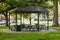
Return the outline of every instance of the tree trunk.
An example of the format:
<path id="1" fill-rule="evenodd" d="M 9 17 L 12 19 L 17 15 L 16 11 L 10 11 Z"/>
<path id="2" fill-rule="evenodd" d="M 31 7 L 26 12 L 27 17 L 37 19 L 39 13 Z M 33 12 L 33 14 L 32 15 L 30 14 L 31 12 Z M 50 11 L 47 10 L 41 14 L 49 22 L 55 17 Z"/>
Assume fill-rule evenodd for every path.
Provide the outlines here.
<path id="1" fill-rule="evenodd" d="M 0 13 L 0 22 L 2 22 L 2 15 Z"/>
<path id="2" fill-rule="evenodd" d="M 8 26 L 8 16 L 7 11 L 5 16 L 6 20 L 6 26 Z"/>
<path id="3" fill-rule="evenodd" d="M 54 0 L 53 5 L 54 3 L 54 9 L 53 14 L 54 12 L 53 21 L 53 26 L 59 26 L 58 19 L 58 0 Z"/>
<path id="4" fill-rule="evenodd" d="M 5 16 L 6 19 L 6 26 L 8 26 L 8 14 L 7 11 L 5 13 L 3 12 L 4 17 Z M 6 13 L 6 14 L 5 13 Z"/>

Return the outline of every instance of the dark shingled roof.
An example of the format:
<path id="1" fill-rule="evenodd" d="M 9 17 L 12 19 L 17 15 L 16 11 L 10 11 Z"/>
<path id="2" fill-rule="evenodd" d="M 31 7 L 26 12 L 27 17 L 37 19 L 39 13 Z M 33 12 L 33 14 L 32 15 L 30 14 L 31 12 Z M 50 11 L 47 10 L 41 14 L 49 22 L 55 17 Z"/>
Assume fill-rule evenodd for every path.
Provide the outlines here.
<path id="1" fill-rule="evenodd" d="M 46 8 L 42 7 L 30 6 L 28 6 L 24 8 L 16 8 L 8 12 L 20 13 L 40 13 L 38 12 L 43 13 L 48 13 L 49 12 Z"/>

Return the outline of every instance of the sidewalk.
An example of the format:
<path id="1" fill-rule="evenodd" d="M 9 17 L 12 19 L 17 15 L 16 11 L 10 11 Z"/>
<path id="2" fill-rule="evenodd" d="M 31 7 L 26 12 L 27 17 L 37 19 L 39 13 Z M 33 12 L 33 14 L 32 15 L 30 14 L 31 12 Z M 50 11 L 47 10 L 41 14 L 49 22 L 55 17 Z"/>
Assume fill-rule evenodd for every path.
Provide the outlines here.
<path id="1" fill-rule="evenodd" d="M 54 29 L 51 29 L 47 30 L 41 30 L 41 32 L 57 32 L 59 31 Z"/>
<path id="2" fill-rule="evenodd" d="M 38 32 L 60 32 L 54 29 L 50 29 L 48 30 L 41 30 Z M 17 33 L 17 31 L 12 31 L 8 29 L 2 29 L 3 32 L 12 33 Z M 19 33 L 22 32 L 24 31 L 19 31 Z M 35 32 L 37 32 L 36 30 Z M 34 31 L 33 30 L 33 32 L 34 32 Z"/>

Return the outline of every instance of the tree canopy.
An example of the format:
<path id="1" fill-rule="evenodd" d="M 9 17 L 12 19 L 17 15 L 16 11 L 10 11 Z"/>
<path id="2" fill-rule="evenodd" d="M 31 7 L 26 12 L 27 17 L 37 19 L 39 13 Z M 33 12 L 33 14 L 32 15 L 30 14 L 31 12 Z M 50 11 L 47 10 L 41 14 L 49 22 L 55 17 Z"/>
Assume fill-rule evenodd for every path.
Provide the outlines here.
<path id="1" fill-rule="evenodd" d="M 18 7 L 21 8 L 27 6 L 32 6 L 30 5 L 37 6 L 45 6 L 45 7 L 49 5 L 50 6 L 48 2 L 48 0 L 6 0 L 6 2 L 10 5 L 14 7 Z"/>
<path id="2" fill-rule="evenodd" d="M 32 5 L 32 6 L 37 6 L 40 7 L 40 6 L 43 6 L 48 8 L 52 8 L 53 5 L 51 5 L 48 0 L 0 0 L 0 12 L 2 9 L 3 11 L 12 9 L 18 7 L 18 8 L 22 8 L 26 6 L 31 6 Z M 50 5 L 49 4 L 50 4 Z"/>

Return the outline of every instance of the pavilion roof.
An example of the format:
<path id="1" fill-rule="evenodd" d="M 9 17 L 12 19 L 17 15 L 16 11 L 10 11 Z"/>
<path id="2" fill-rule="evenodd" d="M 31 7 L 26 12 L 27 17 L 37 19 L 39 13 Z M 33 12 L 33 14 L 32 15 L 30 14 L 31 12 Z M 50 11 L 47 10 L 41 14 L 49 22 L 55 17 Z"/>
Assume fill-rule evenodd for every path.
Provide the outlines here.
<path id="1" fill-rule="evenodd" d="M 44 7 L 40 7 L 32 6 L 26 6 L 28 7 L 20 8 L 16 8 L 9 11 L 9 12 L 13 13 L 11 12 L 16 13 L 49 13 L 48 9 Z"/>

